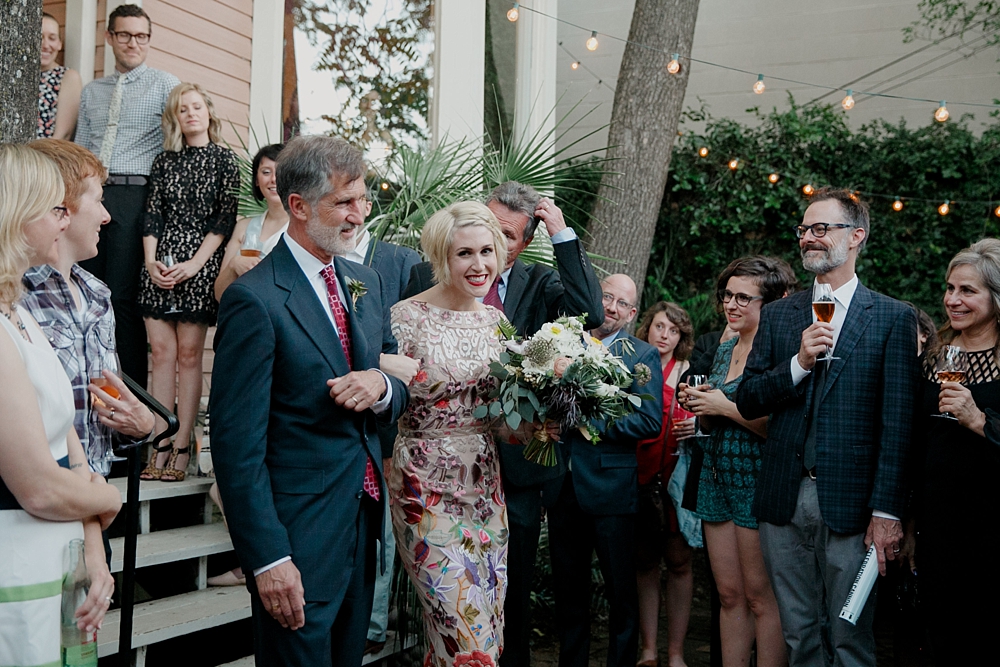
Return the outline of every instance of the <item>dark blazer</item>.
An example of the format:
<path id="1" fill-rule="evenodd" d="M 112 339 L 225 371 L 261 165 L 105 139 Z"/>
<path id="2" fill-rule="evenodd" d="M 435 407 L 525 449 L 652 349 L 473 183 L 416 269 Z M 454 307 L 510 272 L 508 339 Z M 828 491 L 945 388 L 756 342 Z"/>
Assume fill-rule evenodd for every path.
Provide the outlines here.
<path id="1" fill-rule="evenodd" d="M 375 415 L 370 410 L 360 414 L 340 408 L 332 401 L 325 381 L 349 373 L 340 342 L 311 286 L 283 239 L 259 265 L 236 280 L 223 294 L 215 342 L 215 361 L 210 399 L 213 431 L 213 459 L 235 549 L 245 573 L 290 555 L 302 575 L 306 602 L 341 602 L 351 573 L 342 565 L 353 561 L 356 542 L 354 538 L 361 497 L 367 457 L 381 470 Z M 378 368 L 380 352 L 394 353 L 397 348 L 389 327 L 388 295 L 375 270 L 336 257 L 335 266 L 345 295 L 347 277 L 363 281 L 369 289 L 353 306 L 350 298 L 344 299 L 350 321 L 354 370 Z M 408 396 L 406 385 L 392 377 L 392 406 L 379 419 L 395 420 L 406 407 Z"/>
<path id="2" fill-rule="evenodd" d="M 505 315 L 521 336 L 530 336 L 537 332 L 544 323 L 564 315 L 575 316 L 587 313 L 585 328 L 595 328 L 603 323 L 604 315 L 600 284 L 579 239 L 553 244 L 558 271 L 540 264 L 527 265 L 517 259 L 512 266 L 504 302 Z M 559 477 L 566 470 L 561 459 L 556 467 L 548 467 L 526 461 L 523 456 L 523 446 L 499 444 L 502 478 L 507 482 L 523 486 L 536 484 Z M 413 267 L 410 282 L 402 298 L 409 298 L 434 286 L 430 263 L 424 262 Z"/>
<path id="3" fill-rule="evenodd" d="M 644 400 L 632 414 L 616 422 L 609 428 L 600 428 L 600 441 L 595 444 L 588 441 L 577 431 L 565 432 L 559 446 L 564 460 L 570 462 L 575 493 L 581 509 L 589 514 L 602 515 L 635 514 L 637 507 L 638 490 L 636 450 L 639 440 L 658 437 L 662 422 L 662 373 L 658 351 L 647 343 L 629 335 L 622 335 L 610 345 L 610 351 L 620 356 L 629 370 L 641 361 L 651 370 L 651 380 L 643 386 L 634 381 L 631 389 L 632 393 L 653 395 L 654 400 Z M 558 498 L 562 483 L 558 481 L 545 485 L 543 503 L 550 508 Z M 626 338 L 632 343 L 633 351 L 629 353 L 622 341 Z"/>
<path id="4" fill-rule="evenodd" d="M 799 351 L 802 331 L 812 324 L 811 289 L 768 304 L 762 311 L 760 324 L 736 399 L 739 411 L 747 420 L 771 415 L 753 510 L 758 520 L 782 526 L 791 520 L 797 501 L 810 406 L 815 392 L 820 392 L 817 432 L 816 470 L 819 505 L 825 523 L 837 533 L 854 534 L 867 530 L 873 508 L 901 517 L 904 510 L 904 473 L 920 373 L 916 350 L 916 320 L 912 307 L 858 285 L 835 349 L 836 361 L 821 375 L 814 370 L 796 386 L 792 382 L 790 361 Z M 822 387 L 812 380 L 826 376 Z"/>

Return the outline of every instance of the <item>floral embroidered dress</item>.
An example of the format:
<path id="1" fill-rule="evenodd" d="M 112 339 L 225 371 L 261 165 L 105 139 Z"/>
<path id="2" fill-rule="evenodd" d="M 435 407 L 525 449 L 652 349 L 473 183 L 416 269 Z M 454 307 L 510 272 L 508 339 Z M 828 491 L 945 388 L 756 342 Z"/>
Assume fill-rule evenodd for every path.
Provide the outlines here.
<path id="1" fill-rule="evenodd" d="M 496 447 L 487 424 L 471 416 L 493 385 L 487 364 L 498 359 L 501 348 L 496 329 L 501 313 L 489 306 L 485 311 L 448 311 L 423 302 L 403 301 L 392 307 L 392 329 L 401 353 L 421 361 L 421 369 L 411 385 L 409 407 L 400 420 L 388 482 L 392 522 L 401 559 L 422 600 L 430 649 L 425 664 L 436 667 L 495 666 L 503 646 L 503 608 L 507 583 L 506 568 L 508 529 Z"/>

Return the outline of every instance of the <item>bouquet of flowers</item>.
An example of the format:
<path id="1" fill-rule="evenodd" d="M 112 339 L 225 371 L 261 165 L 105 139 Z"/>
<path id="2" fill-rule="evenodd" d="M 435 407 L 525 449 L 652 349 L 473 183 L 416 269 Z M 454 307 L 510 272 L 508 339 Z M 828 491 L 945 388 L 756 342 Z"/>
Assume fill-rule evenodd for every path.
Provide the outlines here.
<path id="1" fill-rule="evenodd" d="M 557 424 L 562 432 L 577 429 L 589 442 L 596 443 L 599 439 L 597 420 L 609 424 L 628 415 L 645 400 L 653 400 L 653 396 L 632 394 L 629 390 L 634 380 L 646 385 L 651 377 L 651 370 L 640 362 L 631 370 L 600 341 L 584 333 L 584 317 L 563 317 L 543 325 L 538 332 L 526 340 L 519 342 L 512 325 L 502 320 L 499 328 L 507 349 L 490 366 L 490 374 L 499 380 L 487 403 L 478 407 L 473 416 L 480 418 L 503 416 L 509 429 L 516 430 L 524 423 L 539 424 L 523 453 L 527 460 L 547 466 L 556 466 L 555 443 L 549 436 L 547 427 Z"/>

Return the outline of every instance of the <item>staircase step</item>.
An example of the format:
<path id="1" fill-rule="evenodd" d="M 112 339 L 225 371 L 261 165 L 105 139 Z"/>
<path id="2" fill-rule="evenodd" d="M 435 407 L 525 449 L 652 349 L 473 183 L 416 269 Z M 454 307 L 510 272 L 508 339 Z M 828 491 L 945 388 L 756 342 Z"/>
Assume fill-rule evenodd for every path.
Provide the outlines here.
<path id="1" fill-rule="evenodd" d="M 137 648 L 251 617 L 250 596 L 246 589 L 239 587 L 210 588 L 135 605 L 132 648 Z M 98 634 L 98 653 L 100 657 L 116 654 L 119 650 L 120 609 L 108 613 Z"/>
<path id="2" fill-rule="evenodd" d="M 231 539 L 225 525 L 220 522 L 165 530 L 139 535 L 137 541 L 136 568 L 146 567 L 230 551 L 233 549 Z M 124 538 L 111 539 L 112 553 L 112 572 L 121 572 L 123 567 Z"/>
<path id="3" fill-rule="evenodd" d="M 144 501 L 206 493 L 215 481 L 213 477 L 206 477 L 188 476 L 185 480 L 176 482 L 164 482 L 152 480 L 143 480 L 140 484 L 139 500 Z M 108 483 L 119 489 L 124 503 L 126 499 L 127 478 L 111 478 Z"/>

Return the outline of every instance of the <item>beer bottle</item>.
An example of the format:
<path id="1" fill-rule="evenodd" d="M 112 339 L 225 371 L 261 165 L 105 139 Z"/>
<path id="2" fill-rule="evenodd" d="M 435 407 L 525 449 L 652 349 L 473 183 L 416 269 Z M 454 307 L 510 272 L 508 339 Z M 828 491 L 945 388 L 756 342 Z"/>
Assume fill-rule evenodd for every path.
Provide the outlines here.
<path id="1" fill-rule="evenodd" d="M 97 638 L 96 631 L 88 632 L 77 627 L 75 612 L 86 599 L 90 586 L 90 582 L 86 566 L 84 550 L 84 541 L 80 539 L 70 541 L 68 563 L 63 580 L 61 606 L 61 622 L 62 666 L 67 667 L 97 667 L 98 663 Z"/>

